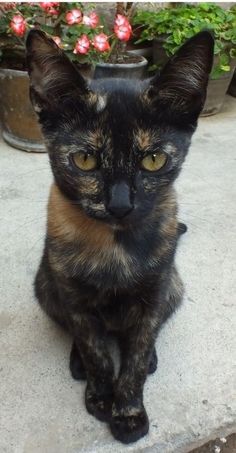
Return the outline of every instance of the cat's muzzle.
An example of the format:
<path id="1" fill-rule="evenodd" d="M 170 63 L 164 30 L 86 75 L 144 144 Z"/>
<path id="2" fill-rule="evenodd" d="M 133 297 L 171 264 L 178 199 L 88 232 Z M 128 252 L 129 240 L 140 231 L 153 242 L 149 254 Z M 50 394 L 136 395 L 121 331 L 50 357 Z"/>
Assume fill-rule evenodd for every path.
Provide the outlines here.
<path id="1" fill-rule="evenodd" d="M 121 219 L 127 216 L 132 211 L 134 206 L 131 202 L 130 192 L 130 188 L 126 182 L 122 181 L 119 182 L 114 184 L 111 188 L 109 194 L 110 199 L 109 200 L 107 207 L 108 210 L 111 215 L 118 219 Z"/>

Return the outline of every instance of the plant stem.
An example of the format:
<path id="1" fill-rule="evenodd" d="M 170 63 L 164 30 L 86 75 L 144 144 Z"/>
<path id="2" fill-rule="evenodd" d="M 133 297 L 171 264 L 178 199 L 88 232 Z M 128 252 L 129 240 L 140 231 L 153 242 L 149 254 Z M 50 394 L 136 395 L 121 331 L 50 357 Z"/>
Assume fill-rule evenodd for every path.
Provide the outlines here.
<path id="1" fill-rule="evenodd" d="M 114 49 L 117 44 L 117 39 L 116 41 L 115 37 L 110 47 L 110 49 L 106 56 L 105 61 L 107 62 L 109 59 Z"/>
<path id="2" fill-rule="evenodd" d="M 119 14 L 124 15 L 125 11 L 125 3 L 123 2 L 117 2 L 116 5 L 116 15 Z"/>

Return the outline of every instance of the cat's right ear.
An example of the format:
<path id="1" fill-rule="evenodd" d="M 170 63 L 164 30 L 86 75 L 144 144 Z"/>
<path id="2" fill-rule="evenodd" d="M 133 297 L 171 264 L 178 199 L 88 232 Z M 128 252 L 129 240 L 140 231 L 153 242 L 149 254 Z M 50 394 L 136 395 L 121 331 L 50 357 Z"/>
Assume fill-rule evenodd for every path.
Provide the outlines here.
<path id="1" fill-rule="evenodd" d="M 30 95 L 32 103 L 37 113 L 43 110 L 54 110 L 60 108 L 64 101 L 68 99 L 84 99 L 84 101 L 89 102 L 89 97 L 94 99 L 94 95 L 88 88 L 86 82 L 80 74 L 74 64 L 73 65 L 62 50 L 57 46 L 55 42 L 42 31 L 34 29 L 29 32 L 26 42 L 26 59 L 30 81 Z"/>
<path id="2" fill-rule="evenodd" d="M 160 111 L 164 112 L 172 118 L 176 118 L 182 121 L 183 118 L 191 120 L 197 118 L 205 102 L 207 86 L 210 73 L 212 68 L 214 52 L 214 40 L 211 32 L 207 31 L 202 31 L 191 38 L 181 46 L 174 56 L 169 60 L 159 75 L 155 76 L 151 81 L 150 85 L 145 93 L 145 98 L 149 104 L 158 105 Z"/>

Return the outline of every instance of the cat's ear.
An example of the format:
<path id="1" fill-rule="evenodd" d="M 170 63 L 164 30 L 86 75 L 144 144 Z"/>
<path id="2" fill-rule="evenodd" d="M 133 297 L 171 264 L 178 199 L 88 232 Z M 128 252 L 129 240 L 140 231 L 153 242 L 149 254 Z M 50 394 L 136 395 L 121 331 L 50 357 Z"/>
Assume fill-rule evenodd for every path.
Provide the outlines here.
<path id="1" fill-rule="evenodd" d="M 26 42 L 26 58 L 29 76 L 30 76 L 30 94 L 32 102 L 37 113 L 43 109 L 56 109 L 62 105 L 65 100 L 70 99 L 83 98 L 87 100 L 92 94 L 88 88 L 86 82 L 80 74 L 74 64 L 73 65 L 62 50 L 57 46 L 55 42 L 42 31 L 34 29 L 29 32 Z"/>
<path id="2" fill-rule="evenodd" d="M 187 115 L 189 114 L 197 118 L 205 102 L 206 92 L 209 75 L 212 69 L 214 50 L 214 40 L 211 33 L 207 31 L 202 31 L 187 41 L 167 63 L 159 75 L 153 78 L 145 94 L 145 96 L 149 103 L 153 101 L 166 111 L 169 109 L 172 113 Z"/>

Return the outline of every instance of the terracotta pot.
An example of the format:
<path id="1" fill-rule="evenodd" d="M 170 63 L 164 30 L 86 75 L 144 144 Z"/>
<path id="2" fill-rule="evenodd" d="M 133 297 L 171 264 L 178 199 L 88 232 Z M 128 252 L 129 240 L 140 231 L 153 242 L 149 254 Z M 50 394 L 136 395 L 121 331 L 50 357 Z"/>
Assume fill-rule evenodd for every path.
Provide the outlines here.
<path id="1" fill-rule="evenodd" d="M 28 75 L 25 71 L 21 71 L 9 69 L 0 69 L 0 99 L 1 117 L 3 133 L 3 137 L 6 142 L 15 148 L 26 151 L 41 152 L 46 152 L 42 136 L 36 115 L 33 110 L 29 97 L 29 80 Z"/>
<path id="2" fill-rule="evenodd" d="M 97 64 L 95 68 L 94 77 L 95 79 L 111 77 L 118 78 L 141 79 L 143 79 L 145 75 L 146 69 L 148 63 L 146 58 L 140 56 L 140 61 L 136 63 L 114 64 L 102 62 Z"/>

